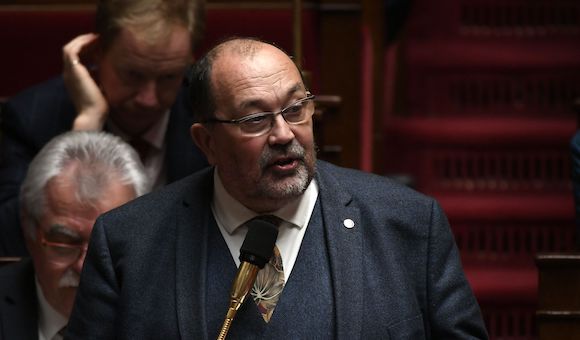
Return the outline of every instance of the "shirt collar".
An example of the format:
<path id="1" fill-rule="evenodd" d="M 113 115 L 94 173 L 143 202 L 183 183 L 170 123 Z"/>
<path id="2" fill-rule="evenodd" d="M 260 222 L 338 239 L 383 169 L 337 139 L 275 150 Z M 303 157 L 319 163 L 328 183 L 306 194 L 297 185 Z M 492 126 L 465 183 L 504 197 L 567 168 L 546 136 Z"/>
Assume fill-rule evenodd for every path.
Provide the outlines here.
<path id="1" fill-rule="evenodd" d="M 168 109 L 159 120 L 149 129 L 140 137 L 146 141 L 158 150 L 162 149 L 165 138 L 166 133 L 169 120 L 170 112 Z M 109 131 L 116 135 L 120 137 L 124 140 L 130 142 L 131 137 L 128 135 L 109 118 L 107 121 L 107 127 Z"/>
<path id="2" fill-rule="evenodd" d="M 43 293 L 37 278 L 35 280 L 36 291 L 38 299 L 39 309 L 39 322 L 38 326 L 40 332 L 44 335 L 45 339 L 52 339 L 62 328 L 66 326 L 68 322 L 67 318 L 62 315 L 52 307 L 46 299 Z"/>
<path id="3" fill-rule="evenodd" d="M 247 208 L 228 193 L 224 186 L 217 172 L 217 166 L 214 170 L 214 194 L 212 204 L 214 214 L 227 232 L 231 235 L 245 222 L 259 215 L 259 214 Z M 303 194 L 280 209 L 271 213 L 274 215 L 290 223 L 291 225 L 301 229 L 308 223 L 311 208 L 316 200 L 318 195 L 318 187 L 314 178 Z"/>

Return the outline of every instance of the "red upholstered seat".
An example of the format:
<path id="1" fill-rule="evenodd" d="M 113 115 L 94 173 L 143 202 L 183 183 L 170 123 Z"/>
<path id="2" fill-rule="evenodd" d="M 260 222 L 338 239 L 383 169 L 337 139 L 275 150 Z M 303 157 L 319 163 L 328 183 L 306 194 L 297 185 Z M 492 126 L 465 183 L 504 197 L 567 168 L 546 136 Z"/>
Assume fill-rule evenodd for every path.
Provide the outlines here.
<path id="1" fill-rule="evenodd" d="M 61 9 L 39 10 L 8 7 L 0 9 L 0 97 L 8 97 L 29 86 L 47 79 L 60 73 L 62 64 L 61 49 L 64 44 L 78 34 L 92 31 L 94 24 L 94 15 L 92 10 L 82 8 L 72 9 Z"/>

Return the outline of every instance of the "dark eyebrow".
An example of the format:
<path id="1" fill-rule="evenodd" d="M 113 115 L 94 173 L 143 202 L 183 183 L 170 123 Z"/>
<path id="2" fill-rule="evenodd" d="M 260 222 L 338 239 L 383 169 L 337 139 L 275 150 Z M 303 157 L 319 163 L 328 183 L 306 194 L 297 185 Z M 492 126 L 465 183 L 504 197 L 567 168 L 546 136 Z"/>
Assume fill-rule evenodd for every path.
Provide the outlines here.
<path id="1" fill-rule="evenodd" d="M 56 237 L 60 236 L 60 237 L 64 236 L 70 238 L 74 240 L 82 240 L 82 237 L 76 232 L 60 224 L 55 224 L 50 226 L 48 231 L 47 234 L 48 237 Z"/>

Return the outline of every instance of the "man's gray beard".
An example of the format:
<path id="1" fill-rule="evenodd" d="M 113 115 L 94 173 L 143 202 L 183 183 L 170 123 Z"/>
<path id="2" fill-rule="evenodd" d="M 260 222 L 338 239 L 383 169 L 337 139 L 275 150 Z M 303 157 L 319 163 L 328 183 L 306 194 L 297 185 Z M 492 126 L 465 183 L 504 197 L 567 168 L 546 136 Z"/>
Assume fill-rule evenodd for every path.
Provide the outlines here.
<path id="1" fill-rule="evenodd" d="M 306 150 L 294 139 L 291 144 L 286 146 L 275 148 L 270 147 L 265 149 L 260 158 L 260 165 L 263 170 L 272 158 L 280 155 L 294 158 L 298 158 L 300 163 L 295 174 L 293 175 L 291 183 L 275 184 L 268 180 L 260 180 L 257 185 L 257 193 L 262 197 L 273 199 L 286 199 L 296 197 L 302 194 L 306 189 L 312 180 L 315 170 L 309 171 L 306 161 Z M 314 151 L 312 157 L 316 157 Z"/>

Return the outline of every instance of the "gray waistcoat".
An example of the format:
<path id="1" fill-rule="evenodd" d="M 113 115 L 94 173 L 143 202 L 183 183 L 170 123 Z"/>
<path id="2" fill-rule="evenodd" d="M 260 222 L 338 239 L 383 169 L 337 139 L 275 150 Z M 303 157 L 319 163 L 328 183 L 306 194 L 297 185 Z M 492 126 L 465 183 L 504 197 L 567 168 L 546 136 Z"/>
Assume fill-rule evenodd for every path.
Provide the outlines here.
<path id="1" fill-rule="evenodd" d="M 320 206 L 317 202 L 291 274 L 269 323 L 264 322 L 250 295 L 238 312 L 228 334 L 228 339 L 306 339 L 333 339 L 335 331 L 334 299 Z M 208 244 L 215 245 L 208 250 L 206 312 L 209 338 L 216 338 L 222 324 L 229 305 L 229 292 L 237 269 L 225 242 L 217 227 L 211 228 Z"/>

